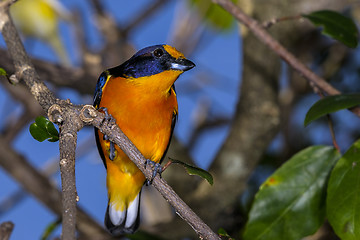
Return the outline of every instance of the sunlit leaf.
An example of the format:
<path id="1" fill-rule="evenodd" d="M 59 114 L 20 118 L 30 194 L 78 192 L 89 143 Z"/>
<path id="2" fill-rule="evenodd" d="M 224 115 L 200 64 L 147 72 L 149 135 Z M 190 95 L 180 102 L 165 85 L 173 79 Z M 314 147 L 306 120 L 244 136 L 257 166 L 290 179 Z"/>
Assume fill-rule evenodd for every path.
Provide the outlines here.
<path id="1" fill-rule="evenodd" d="M 227 30 L 231 29 L 232 25 L 233 25 L 234 21 L 233 17 L 226 11 L 219 6 L 220 5 L 215 4 L 208 0 L 188 0 L 190 7 L 197 10 L 200 16 L 212 27 L 219 30 Z M 232 0 L 232 2 L 236 3 L 236 0 Z"/>
<path id="2" fill-rule="evenodd" d="M 213 185 L 213 179 L 212 175 L 208 172 L 202 169 L 188 164 L 178 160 L 172 159 L 171 160 L 172 164 L 173 163 L 182 165 L 187 171 L 189 175 L 196 175 L 201 177 L 206 180 L 207 180 L 210 185 Z"/>
<path id="3" fill-rule="evenodd" d="M 335 39 L 343 43 L 349 47 L 353 48 L 357 47 L 358 41 L 358 31 L 356 26 L 352 19 L 348 18 L 341 14 L 337 12 L 328 10 L 323 10 L 301 15 L 310 20 L 314 25 L 323 27 L 322 33 L 326 35 Z"/>
<path id="4" fill-rule="evenodd" d="M 306 126 L 311 122 L 327 114 L 338 111 L 343 109 L 347 109 L 358 105 L 360 104 L 360 94 L 356 94 L 352 93 L 353 94 L 345 94 L 329 96 L 325 97 L 318 101 L 312 106 L 311 107 L 307 113 L 304 121 L 304 125 Z"/>
<path id="5" fill-rule="evenodd" d="M 46 118 L 42 116 L 40 116 L 36 118 L 34 123 L 30 125 L 29 130 L 34 139 L 35 139 L 40 142 L 47 140 L 51 142 L 55 142 L 58 141 L 59 137 L 58 131 L 57 131 L 52 122 L 51 122 Z"/>
<path id="6" fill-rule="evenodd" d="M 303 150 L 295 155 L 283 165 L 263 183 L 255 197 L 254 202 L 249 214 L 249 219 L 246 225 L 244 236 L 244 240 L 297 240 L 313 233 L 322 225 L 325 215 L 325 205 L 326 185 L 329 174 L 336 161 L 340 156 L 338 152 L 331 147 L 325 146 L 313 146 Z"/>
<path id="7" fill-rule="evenodd" d="M 0 66 L 0 75 L 5 76 L 7 76 L 7 72 L 2 68 Z"/>
<path id="8" fill-rule="evenodd" d="M 328 186 L 327 209 L 327 217 L 336 234 L 343 240 L 356 240 L 360 239 L 360 160 L 360 140 L 357 140 L 342 157 L 335 166 L 330 178 Z"/>

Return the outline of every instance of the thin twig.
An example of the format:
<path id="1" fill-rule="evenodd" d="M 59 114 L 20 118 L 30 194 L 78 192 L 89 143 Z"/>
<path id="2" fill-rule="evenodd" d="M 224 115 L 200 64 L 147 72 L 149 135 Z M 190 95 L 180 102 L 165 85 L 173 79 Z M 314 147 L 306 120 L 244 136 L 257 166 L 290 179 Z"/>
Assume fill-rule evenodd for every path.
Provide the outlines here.
<path id="1" fill-rule="evenodd" d="M 325 115 L 327 116 L 328 124 L 330 132 L 332 139 L 333 144 L 335 148 L 338 152 L 341 152 L 341 150 L 338 144 L 337 143 L 336 139 L 335 134 L 332 118 L 331 118 L 330 114 Z"/>
<path id="2" fill-rule="evenodd" d="M 134 18 L 130 21 L 130 23 L 122 29 L 121 34 L 127 34 L 131 31 L 135 29 L 137 27 L 142 23 L 146 21 L 150 16 L 160 8 L 164 6 L 167 3 L 171 1 L 169 0 L 156 0 L 156 1 L 148 5 L 147 8 L 143 9 L 142 11 L 137 13 Z"/>
<path id="3" fill-rule="evenodd" d="M 334 128 L 333 122 L 331 117 L 330 114 L 328 114 L 326 115 L 329 129 L 332 139 L 333 144 L 335 148 L 338 152 L 341 152 L 341 150 L 338 144 L 337 143 Z M 310 85 L 315 93 L 319 95 L 320 98 L 324 98 L 324 94 L 322 93 L 321 89 L 320 89 L 313 84 L 311 82 Z"/>
<path id="4" fill-rule="evenodd" d="M 29 196 L 23 188 L 19 188 L 12 193 L 10 194 L 4 199 L 0 202 L 0 216 L 7 213 L 7 212 L 11 210 Z M 55 156 L 57 157 L 53 157 L 46 162 L 40 172 L 50 179 L 54 174 L 59 172 L 59 156 Z M 85 140 L 78 146 L 77 145 L 76 157 L 77 155 L 76 161 L 81 160 L 83 156 L 89 153 L 89 145 L 93 144 L 93 139 L 94 138 L 90 137 Z M 8 142 L 12 142 L 7 140 L 6 136 L 5 135 L 4 140 Z"/>
<path id="5" fill-rule="evenodd" d="M 302 16 L 301 15 L 298 15 L 294 16 L 287 16 L 279 18 L 274 18 L 268 21 L 262 23 L 262 27 L 266 29 L 268 29 L 275 24 L 283 21 L 294 20 L 298 20 L 302 18 Z"/>
<path id="6" fill-rule="evenodd" d="M 237 6 L 229 0 L 211 0 L 215 3 L 219 5 L 227 11 L 232 15 L 239 21 L 249 28 L 249 29 L 257 38 L 271 49 L 277 54 L 294 69 L 300 73 L 304 77 L 315 85 L 328 95 L 336 95 L 342 93 L 327 82 L 322 78 L 317 75 L 307 67 L 291 53 L 287 50 L 276 40 L 255 20 L 247 15 Z M 355 114 L 360 117 L 360 107 L 349 109 Z"/>
<path id="7" fill-rule="evenodd" d="M 0 240 L 6 240 L 10 239 L 10 236 L 13 230 L 14 226 L 15 225 L 11 222 L 3 222 L 0 226 Z"/>

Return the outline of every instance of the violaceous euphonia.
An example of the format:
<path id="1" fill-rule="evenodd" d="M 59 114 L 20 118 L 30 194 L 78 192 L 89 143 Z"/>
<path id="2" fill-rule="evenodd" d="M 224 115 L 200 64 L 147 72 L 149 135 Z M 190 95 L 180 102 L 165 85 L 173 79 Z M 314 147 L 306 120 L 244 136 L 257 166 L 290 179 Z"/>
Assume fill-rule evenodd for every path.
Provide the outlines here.
<path id="1" fill-rule="evenodd" d="M 94 106 L 98 109 L 103 109 L 116 120 L 116 123 L 125 134 L 146 158 L 160 165 L 167 151 L 178 114 L 178 106 L 174 83 L 182 73 L 193 68 L 195 64 L 174 48 L 168 45 L 156 45 L 142 49 L 122 64 L 104 71 L 98 79 L 94 97 Z M 110 142 L 99 130 L 95 129 L 95 136 L 99 152 L 107 171 L 108 206 L 105 216 L 105 224 L 108 230 L 114 235 L 132 233 L 139 227 L 139 211 L 141 190 L 146 180 L 144 175 L 119 147 Z"/>

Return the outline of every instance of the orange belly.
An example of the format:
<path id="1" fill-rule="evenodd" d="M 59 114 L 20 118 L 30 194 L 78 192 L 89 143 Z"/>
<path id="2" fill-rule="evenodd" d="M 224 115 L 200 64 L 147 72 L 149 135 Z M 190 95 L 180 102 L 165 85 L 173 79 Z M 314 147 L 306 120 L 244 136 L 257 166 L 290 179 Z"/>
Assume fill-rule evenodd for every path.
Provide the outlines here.
<path id="1" fill-rule="evenodd" d="M 125 134 L 145 157 L 155 162 L 160 161 L 169 143 L 172 130 L 172 123 L 173 113 L 177 111 L 177 104 L 175 92 L 168 94 L 149 94 L 149 88 L 140 85 L 130 86 L 126 84 L 135 84 L 122 78 L 114 78 L 109 80 L 103 90 L 102 98 L 99 107 L 106 107 L 109 113 L 116 119 L 116 123 Z M 99 137 L 102 149 L 104 153 L 107 167 L 107 183 L 109 199 L 121 211 L 136 197 L 145 181 L 145 177 L 132 161 L 124 154 L 118 146 L 115 146 L 116 152 L 114 160 L 109 160 L 109 141 L 103 141 L 103 134 L 99 133 Z"/>

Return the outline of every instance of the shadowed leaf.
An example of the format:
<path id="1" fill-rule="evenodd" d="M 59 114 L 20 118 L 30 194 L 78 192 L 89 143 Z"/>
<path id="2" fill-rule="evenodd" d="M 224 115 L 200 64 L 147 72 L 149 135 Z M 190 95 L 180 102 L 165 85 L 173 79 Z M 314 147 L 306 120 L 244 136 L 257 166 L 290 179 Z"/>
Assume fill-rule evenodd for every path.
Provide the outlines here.
<path id="1" fill-rule="evenodd" d="M 321 10 L 323 11 L 318 11 L 307 14 L 301 15 L 310 20 L 314 25 L 323 27 L 322 33 L 326 35 L 339 41 L 351 48 L 356 48 L 358 44 L 358 31 L 356 26 L 352 19 L 348 18 L 337 12 L 328 10 Z"/>
<path id="2" fill-rule="evenodd" d="M 318 101 L 311 107 L 307 113 L 304 121 L 304 125 L 306 126 L 311 122 L 327 114 L 338 111 L 343 109 L 347 109 L 353 107 L 354 107 L 360 104 L 360 94 L 340 94 L 342 95 L 337 95 L 325 97 L 322 99 Z"/>
<path id="3" fill-rule="evenodd" d="M 189 175 L 195 175 L 199 176 L 204 179 L 207 180 L 210 185 L 213 185 L 213 179 L 212 175 L 208 172 L 202 169 L 188 164 L 178 160 L 173 159 L 169 159 L 171 160 L 171 163 L 178 164 L 182 165 L 187 171 Z"/>
<path id="4" fill-rule="evenodd" d="M 221 228 L 218 230 L 218 233 L 220 237 L 224 237 L 229 240 L 236 240 L 230 236 L 226 231 L 225 229 Z"/>
<path id="5" fill-rule="evenodd" d="M 360 239 L 360 215 L 359 216 L 360 208 L 360 140 L 355 142 L 336 164 L 330 178 L 328 186 L 327 209 L 327 215 L 329 222 L 338 236 L 343 240 L 355 240 Z"/>

